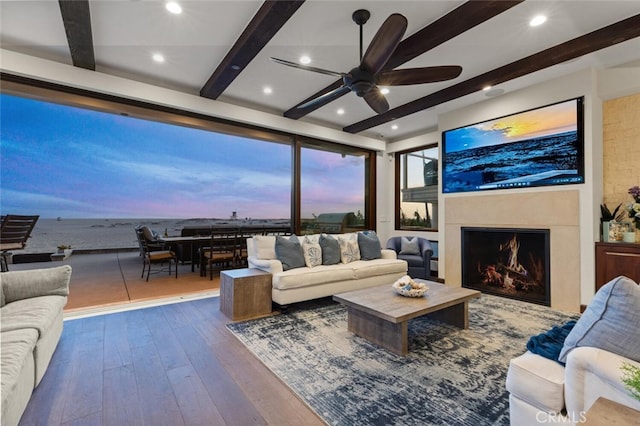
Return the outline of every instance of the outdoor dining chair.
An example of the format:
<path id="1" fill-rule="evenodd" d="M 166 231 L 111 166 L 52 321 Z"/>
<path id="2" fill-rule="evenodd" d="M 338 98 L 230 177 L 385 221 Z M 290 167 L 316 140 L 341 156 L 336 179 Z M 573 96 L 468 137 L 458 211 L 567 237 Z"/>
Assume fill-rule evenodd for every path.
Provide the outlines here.
<path id="1" fill-rule="evenodd" d="M 152 265 L 161 265 L 161 267 L 153 272 L 154 273 L 162 272 L 168 269 L 169 276 L 171 275 L 172 267 L 172 263 L 175 264 L 175 276 L 177 280 L 178 264 L 177 257 L 173 251 L 164 249 L 165 248 L 153 239 L 153 235 L 149 228 L 145 226 L 135 229 L 141 248 L 143 255 L 143 268 L 141 278 L 143 278 L 146 270 L 146 281 L 148 281 L 151 273 Z M 163 266 L 168 263 L 167 267 Z"/>
<path id="2" fill-rule="evenodd" d="M 206 276 L 206 271 L 209 270 L 210 280 L 213 280 L 213 271 L 216 267 L 220 269 L 225 266 L 233 266 L 237 259 L 238 250 L 241 249 L 239 244 L 238 231 L 235 229 L 231 230 L 212 230 L 211 237 L 211 242 L 209 247 L 202 247 L 200 250 L 200 272 L 201 276 Z"/>

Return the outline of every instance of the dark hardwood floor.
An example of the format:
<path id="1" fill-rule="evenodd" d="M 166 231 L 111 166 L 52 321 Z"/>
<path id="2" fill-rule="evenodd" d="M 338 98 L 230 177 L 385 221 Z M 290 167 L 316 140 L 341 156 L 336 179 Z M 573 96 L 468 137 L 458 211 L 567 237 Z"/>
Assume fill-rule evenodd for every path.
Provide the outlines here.
<path id="1" fill-rule="evenodd" d="M 230 321 L 219 311 L 219 297 L 192 301 L 65 321 L 63 334 L 45 377 L 33 394 L 19 425 L 307 425 L 325 424 L 224 327 Z"/>

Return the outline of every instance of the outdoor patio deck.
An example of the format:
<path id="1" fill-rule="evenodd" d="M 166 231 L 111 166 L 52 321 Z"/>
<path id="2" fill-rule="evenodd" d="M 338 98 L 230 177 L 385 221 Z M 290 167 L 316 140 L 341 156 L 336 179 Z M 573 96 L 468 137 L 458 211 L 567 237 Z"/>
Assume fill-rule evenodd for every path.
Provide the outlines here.
<path id="1" fill-rule="evenodd" d="M 152 304 L 158 304 L 178 299 L 214 296 L 219 293 L 219 274 L 214 274 L 213 282 L 208 277 L 200 277 L 198 267 L 192 273 L 190 264 L 178 264 L 178 278 L 165 272 L 150 275 L 149 282 L 140 277 L 142 270 L 142 259 L 137 251 L 124 251 L 93 254 L 73 254 L 66 260 L 62 261 L 27 263 L 8 265 L 11 271 L 56 267 L 65 264 L 70 265 L 73 269 L 70 285 L 70 293 L 65 310 L 65 317 L 73 316 L 96 312 L 127 309 Z"/>

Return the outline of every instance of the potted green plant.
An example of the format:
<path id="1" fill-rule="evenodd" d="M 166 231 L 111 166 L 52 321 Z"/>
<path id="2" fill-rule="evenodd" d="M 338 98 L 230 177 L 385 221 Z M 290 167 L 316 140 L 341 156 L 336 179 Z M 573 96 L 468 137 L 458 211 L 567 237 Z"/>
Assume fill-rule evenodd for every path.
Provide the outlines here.
<path id="1" fill-rule="evenodd" d="M 623 363 L 621 367 L 623 372 L 622 379 L 626 389 L 630 392 L 633 397 L 640 400 L 640 367 L 635 366 L 628 363 Z"/>
<path id="2" fill-rule="evenodd" d="M 73 248 L 69 245 L 62 244 L 57 246 L 58 253 L 64 253 L 66 249 L 67 250 Z"/>

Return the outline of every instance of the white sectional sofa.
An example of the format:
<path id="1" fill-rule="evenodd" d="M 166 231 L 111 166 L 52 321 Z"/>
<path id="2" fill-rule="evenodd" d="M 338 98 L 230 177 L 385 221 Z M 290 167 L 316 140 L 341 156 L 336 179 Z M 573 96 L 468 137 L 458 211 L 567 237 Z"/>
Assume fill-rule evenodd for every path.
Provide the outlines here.
<path id="1" fill-rule="evenodd" d="M 640 367 L 639 363 L 607 351 L 592 347 L 578 347 L 569 354 L 564 367 L 557 362 L 529 352 L 511 360 L 506 383 L 509 393 L 510 417 L 511 425 L 518 426 L 549 424 L 566 424 L 570 425 L 583 423 L 585 413 L 599 397 L 604 397 L 640 411 L 640 401 L 634 399 L 624 387 L 621 378 L 621 367 L 623 363 Z"/>
<path id="2" fill-rule="evenodd" d="M 510 416 L 511 425 L 518 426 L 549 424 L 579 424 L 584 422 L 586 413 L 600 396 L 640 411 L 640 401 L 633 398 L 629 390 L 625 388 L 622 378 L 624 373 L 621 367 L 626 364 L 640 368 L 640 286 L 627 277 L 618 277 L 601 288 L 566 338 L 558 357 L 565 365 L 529 351 L 511 360 L 506 379 L 506 388 L 509 392 Z"/>
<path id="3" fill-rule="evenodd" d="M 247 239 L 248 261 L 248 267 L 262 270 L 272 274 L 272 300 L 285 308 L 289 304 L 333 295 L 338 293 L 387 284 L 391 285 L 397 279 L 407 274 L 408 265 L 406 261 L 397 259 L 394 250 L 380 249 L 380 258 L 368 260 L 354 260 L 347 263 L 341 262 L 336 264 L 298 267 L 286 270 L 276 254 L 276 236 L 257 236 Z M 317 234 L 309 236 L 302 236 L 296 237 L 303 241 L 317 241 L 320 236 Z M 355 234 L 331 235 L 336 238 Z"/>
<path id="4" fill-rule="evenodd" d="M 63 330 L 63 308 L 66 304 L 72 267 L 66 265 L 59 267 L 26 271 L 13 271 L 0 273 L 1 294 L 0 313 L 1 329 L 0 342 L 1 372 L 1 416 L 2 426 L 10 426 L 18 424 L 34 389 L 39 384 L 47 369 Z"/>

